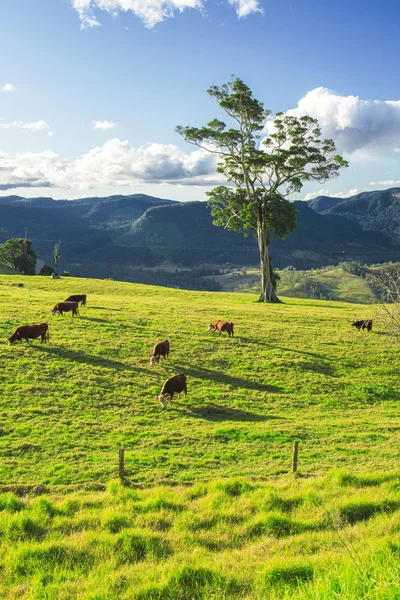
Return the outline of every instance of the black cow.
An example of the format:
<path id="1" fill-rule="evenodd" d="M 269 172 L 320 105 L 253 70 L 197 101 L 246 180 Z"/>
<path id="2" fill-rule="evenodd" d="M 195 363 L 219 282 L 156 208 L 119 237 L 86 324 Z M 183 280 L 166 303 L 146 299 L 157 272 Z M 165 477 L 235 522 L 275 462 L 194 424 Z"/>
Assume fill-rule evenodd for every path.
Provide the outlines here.
<path id="1" fill-rule="evenodd" d="M 86 305 L 87 294 L 82 294 L 80 295 L 72 295 L 68 297 L 65 301 L 66 302 L 77 302 L 77 303 L 81 302 L 81 306 Z"/>
<path id="2" fill-rule="evenodd" d="M 358 330 L 362 330 L 366 329 L 368 332 L 372 330 L 372 325 L 373 321 L 371 320 L 355 320 L 352 324 L 353 327 L 354 325 L 357 329 Z"/>

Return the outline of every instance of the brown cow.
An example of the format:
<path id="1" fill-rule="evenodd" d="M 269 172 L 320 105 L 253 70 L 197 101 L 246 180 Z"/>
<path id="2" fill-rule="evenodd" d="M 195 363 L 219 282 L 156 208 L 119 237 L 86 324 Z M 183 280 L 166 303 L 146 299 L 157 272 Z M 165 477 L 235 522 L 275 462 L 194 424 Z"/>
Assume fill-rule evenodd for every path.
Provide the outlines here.
<path id="1" fill-rule="evenodd" d="M 153 347 L 152 351 L 152 355 L 150 359 L 150 364 L 153 366 L 160 361 L 160 357 L 168 358 L 170 347 L 169 340 L 164 340 L 166 341 L 159 342 Z"/>
<path id="2" fill-rule="evenodd" d="M 20 326 L 15 331 L 8 339 L 9 344 L 11 344 L 18 340 L 21 342 L 24 338 L 28 344 L 30 339 L 35 339 L 41 336 L 41 343 L 46 343 L 47 340 L 49 340 L 48 323 L 40 323 L 40 324 Z"/>
<path id="3" fill-rule="evenodd" d="M 186 380 L 186 376 L 182 373 L 171 377 L 164 382 L 161 392 L 158 398 L 163 408 L 166 408 L 168 403 L 172 400 L 174 393 L 178 393 L 178 398 L 180 398 L 180 394 L 183 390 L 186 398 L 187 391 Z"/>
<path id="4" fill-rule="evenodd" d="M 50 311 L 52 315 L 58 313 L 62 316 L 64 312 L 67 312 L 72 311 L 72 318 L 73 316 L 77 316 L 79 315 L 78 308 L 78 303 L 76 302 L 59 302 L 59 303 L 55 305 L 53 309 Z"/>
<path id="5" fill-rule="evenodd" d="M 68 297 L 65 301 L 66 302 L 77 302 L 77 303 L 81 302 L 81 306 L 86 305 L 87 296 L 86 294 L 83 294 L 79 295 L 72 295 Z"/>
<path id="6" fill-rule="evenodd" d="M 229 322 L 225 320 L 217 320 L 209 324 L 208 329 L 209 331 L 212 330 L 214 334 L 217 329 L 220 333 L 220 336 L 223 331 L 227 331 L 229 337 L 233 336 L 234 334 L 234 326 L 233 322 Z"/>

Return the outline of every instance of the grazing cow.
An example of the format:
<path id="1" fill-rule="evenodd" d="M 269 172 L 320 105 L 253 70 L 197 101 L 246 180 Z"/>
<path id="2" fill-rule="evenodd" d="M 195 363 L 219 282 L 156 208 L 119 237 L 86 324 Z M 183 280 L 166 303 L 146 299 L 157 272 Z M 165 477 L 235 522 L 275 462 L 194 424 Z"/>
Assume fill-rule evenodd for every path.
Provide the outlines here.
<path id="1" fill-rule="evenodd" d="M 22 283 L 20 283 L 16 285 L 18 286 L 16 287 L 20 288 L 24 287 L 24 284 Z"/>
<path id="2" fill-rule="evenodd" d="M 372 325 L 373 321 L 371 320 L 355 320 L 352 324 L 353 327 L 354 325 L 357 329 L 358 330 L 362 330 L 366 329 L 368 332 L 372 330 Z"/>
<path id="3" fill-rule="evenodd" d="M 86 305 L 87 294 L 82 294 L 80 295 L 72 295 L 68 297 L 65 301 L 66 302 L 77 302 L 77 303 L 81 302 L 81 306 Z"/>
<path id="4" fill-rule="evenodd" d="M 167 405 L 172 399 L 174 393 L 178 393 L 178 398 L 180 398 L 180 394 L 183 390 L 186 398 L 187 390 L 186 381 L 186 377 L 183 373 L 181 374 L 172 376 L 164 382 L 160 395 L 157 397 L 164 409 L 168 406 Z"/>
<path id="5" fill-rule="evenodd" d="M 47 340 L 49 340 L 48 323 L 40 323 L 40 324 L 20 326 L 15 331 L 8 339 L 9 344 L 11 344 L 18 340 L 21 342 L 24 338 L 28 344 L 30 339 L 35 339 L 41 336 L 41 343 L 46 343 Z"/>
<path id="6" fill-rule="evenodd" d="M 234 326 L 233 322 L 229 322 L 224 320 L 217 320 L 209 324 L 208 328 L 209 332 L 212 329 L 214 334 L 216 330 L 219 330 L 220 334 L 220 336 L 223 331 L 228 331 L 228 336 L 230 337 L 234 335 Z"/>
<path id="7" fill-rule="evenodd" d="M 59 303 L 55 305 L 53 309 L 50 311 L 52 315 L 58 313 L 62 316 L 64 312 L 67 312 L 72 311 L 72 318 L 73 316 L 77 316 L 79 315 L 78 308 L 78 303 L 76 302 L 59 302 Z"/>
<path id="8" fill-rule="evenodd" d="M 153 347 L 152 351 L 152 355 L 150 359 L 150 364 L 153 366 L 160 361 L 160 357 L 168 358 L 170 347 L 169 340 L 164 340 L 166 341 L 159 342 Z"/>

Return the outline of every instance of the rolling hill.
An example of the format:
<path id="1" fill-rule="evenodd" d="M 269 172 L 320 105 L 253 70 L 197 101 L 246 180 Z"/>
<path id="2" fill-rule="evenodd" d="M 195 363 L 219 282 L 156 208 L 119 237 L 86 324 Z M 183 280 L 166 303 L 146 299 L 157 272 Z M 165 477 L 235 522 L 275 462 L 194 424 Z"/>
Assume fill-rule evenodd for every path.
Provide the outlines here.
<path id="1" fill-rule="evenodd" d="M 13 276 L 0 275 L 0 415 L 0 595 L 5 598 L 65 598 L 77 600 L 234 600 L 340 598 L 395 598 L 400 594 L 399 567 L 400 478 L 398 473 L 399 419 L 398 411 L 400 346 L 388 337 L 376 319 L 377 307 L 292 299 L 281 305 L 261 306 L 250 295 L 183 291 L 93 279 L 24 277 L 24 288 L 16 289 Z M 8 345 L 7 338 L 20 322 L 37 322 L 49 320 L 50 342 Z M 174 401 L 163 411 L 155 397 L 167 376 L 184 371 L 188 378 L 188 396 Z M 49 316 L 48 309 L 57 301 L 77 292 L 88 293 L 88 303 L 78 318 Z M 148 361 L 153 342 L 168 337 L 171 343 L 171 358 L 152 368 Z M 235 338 L 208 333 L 207 323 L 218 316 L 235 321 Z M 350 323 L 355 316 L 376 320 L 372 333 L 356 332 Z M 300 440 L 298 477 L 290 473 L 293 440 Z M 117 482 L 118 447 L 125 447 L 125 479 Z M 347 548 L 357 557 L 354 564 Z"/>

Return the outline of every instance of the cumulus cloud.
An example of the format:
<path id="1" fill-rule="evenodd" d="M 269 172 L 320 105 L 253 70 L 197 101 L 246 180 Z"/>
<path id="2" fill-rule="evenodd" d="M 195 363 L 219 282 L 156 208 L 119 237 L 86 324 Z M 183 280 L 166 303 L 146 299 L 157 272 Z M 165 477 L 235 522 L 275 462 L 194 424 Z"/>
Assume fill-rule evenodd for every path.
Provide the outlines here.
<path id="1" fill-rule="evenodd" d="M 145 27 L 149 28 L 153 27 L 167 18 L 171 18 L 187 9 L 195 9 L 201 11 L 205 6 L 207 0 L 72 0 L 72 4 L 78 13 L 81 23 L 81 28 L 84 29 L 95 27 L 101 24 L 95 13 L 96 10 L 103 10 L 115 17 L 121 12 L 131 12 L 144 23 Z M 258 0 L 228 0 L 228 3 L 235 8 L 238 17 L 245 17 L 253 13 L 263 13 L 262 9 L 259 5 Z"/>
<path id="2" fill-rule="evenodd" d="M 188 8 L 201 10 L 204 5 L 204 0 L 72 0 L 72 5 L 78 12 L 81 22 L 81 29 L 89 28 L 100 25 L 100 23 L 93 12 L 96 9 L 104 10 L 116 17 L 120 11 L 126 12 L 130 11 L 137 17 L 142 20 L 144 24 L 147 28 L 151 28 L 166 18 L 172 17 L 178 12 L 182 12 Z"/>
<path id="3" fill-rule="evenodd" d="M 306 194 L 304 198 L 305 201 L 311 200 L 316 198 L 320 196 L 326 196 L 336 198 L 348 198 L 355 195 L 359 193 L 358 189 L 354 188 L 349 190 L 348 192 L 342 192 L 332 193 L 327 189 L 321 189 L 315 192 Z"/>
<path id="4" fill-rule="evenodd" d="M 116 125 L 114 121 L 110 120 L 106 120 L 104 121 L 93 121 L 93 129 L 96 130 L 100 130 L 105 131 L 111 129 L 113 129 Z"/>
<path id="5" fill-rule="evenodd" d="M 34 122 L 30 122 L 14 121 L 6 123 L 0 121 L 0 129 L 10 129 L 15 128 L 27 131 L 43 131 L 49 129 L 49 124 L 42 120 Z"/>
<path id="6" fill-rule="evenodd" d="M 201 149 L 186 153 L 174 145 L 152 144 L 145 147 L 134 148 L 127 142 L 116 138 L 106 142 L 103 146 L 96 147 L 74 160 L 62 160 L 55 152 L 27 153 L 12 156 L 6 153 L 0 153 L 0 185 L 3 189 L 19 187 L 45 187 L 75 188 L 83 190 L 107 186 L 128 186 L 149 183 L 174 183 L 186 185 L 212 185 L 222 182 L 215 177 L 216 157 Z"/>
<path id="7" fill-rule="evenodd" d="M 239 18 L 247 17 L 249 15 L 257 12 L 263 14 L 263 11 L 259 4 L 257 0 L 229 0 L 229 4 L 235 7 L 237 14 Z"/>
<path id="8" fill-rule="evenodd" d="M 386 146 L 391 149 L 398 145 L 400 136 L 400 100 L 363 100 L 356 96 L 343 96 L 324 87 L 319 87 L 307 93 L 298 103 L 296 108 L 288 110 L 286 114 L 298 117 L 306 114 L 318 119 L 324 137 L 332 138 L 341 152 L 353 153 L 359 150 Z M 273 130 L 273 122 L 267 122 L 266 129 L 269 133 Z"/>
<path id="9" fill-rule="evenodd" d="M 47 134 L 47 136 L 52 137 L 54 136 L 54 132 L 52 131 L 48 131 Z"/>
<path id="10" fill-rule="evenodd" d="M 6 92 L 14 92 L 16 89 L 15 85 L 14 85 L 10 83 L 6 83 L 3 88 L 3 91 Z"/>

